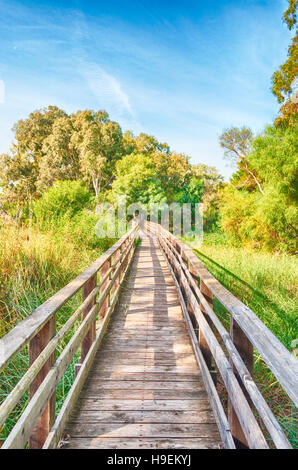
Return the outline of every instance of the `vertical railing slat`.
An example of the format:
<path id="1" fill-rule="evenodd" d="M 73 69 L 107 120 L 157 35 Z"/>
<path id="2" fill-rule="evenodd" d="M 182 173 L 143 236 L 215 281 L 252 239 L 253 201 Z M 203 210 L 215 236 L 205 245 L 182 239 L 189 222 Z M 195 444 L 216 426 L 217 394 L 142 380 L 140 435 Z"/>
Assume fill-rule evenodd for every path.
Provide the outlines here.
<path id="1" fill-rule="evenodd" d="M 245 334 L 234 319 L 231 316 L 230 325 L 230 335 L 236 348 L 252 377 L 254 376 L 253 353 L 253 347 Z M 243 448 L 249 447 L 243 432 L 236 413 L 229 399 L 228 408 L 228 414 L 229 422 L 232 434 L 235 441 L 236 447 Z M 232 361 L 230 361 L 233 368 L 234 373 L 238 380 L 239 384 L 242 389 L 245 396 L 250 406 L 252 407 L 252 402 L 246 388 L 243 384 L 235 367 Z"/>
<path id="2" fill-rule="evenodd" d="M 206 340 L 201 330 L 199 328 L 199 344 L 208 369 L 211 370 L 212 362 L 212 355 L 210 349 Z M 200 290 L 201 292 L 204 296 L 211 308 L 213 308 L 213 296 L 209 289 L 208 288 L 202 280 L 200 280 Z M 201 302 L 200 304 L 200 308 L 204 316 L 208 323 L 212 328 L 213 324 L 209 317 L 209 316 Z"/>
<path id="3" fill-rule="evenodd" d="M 56 390 L 52 396 L 32 431 L 29 441 L 29 449 L 41 449 L 49 433 L 51 427 L 55 420 Z M 29 365 L 30 367 L 56 333 L 56 316 L 54 315 L 36 335 L 30 342 L 29 347 Z M 32 382 L 29 388 L 29 399 L 32 399 L 36 391 L 39 387 L 48 373 L 56 358 L 56 353 L 54 352 L 50 359 L 45 364 Z"/>
<path id="4" fill-rule="evenodd" d="M 81 357 L 80 362 L 83 362 L 95 338 L 96 332 L 96 319 L 92 324 L 92 325 L 85 337 L 82 343 L 81 350 Z M 97 282 L 97 274 L 96 274 L 90 278 L 82 288 L 82 303 L 87 298 L 96 286 Z M 96 297 L 89 303 L 89 304 L 84 311 L 82 315 L 82 321 L 84 320 L 96 302 Z"/>
<path id="5" fill-rule="evenodd" d="M 99 313 L 99 317 L 100 319 L 104 318 L 105 315 L 109 307 L 110 303 L 110 295 L 108 295 L 103 304 L 101 308 Z M 111 266 L 111 259 L 110 259 L 105 262 L 100 270 L 100 279 L 102 280 L 110 268 Z M 103 293 L 108 284 L 109 284 L 110 280 L 108 277 L 105 282 L 102 285 L 100 289 L 100 294 Z"/>

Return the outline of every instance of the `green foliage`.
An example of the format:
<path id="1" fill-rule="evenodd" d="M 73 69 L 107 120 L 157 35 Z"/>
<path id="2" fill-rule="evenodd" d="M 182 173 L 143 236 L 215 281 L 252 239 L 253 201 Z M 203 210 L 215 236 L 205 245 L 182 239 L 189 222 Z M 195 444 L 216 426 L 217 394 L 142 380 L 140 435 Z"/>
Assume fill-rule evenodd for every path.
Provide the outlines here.
<path id="1" fill-rule="evenodd" d="M 297 211 L 298 187 L 297 183 L 298 153 L 298 127 L 290 127 L 286 129 L 278 129 L 273 126 L 268 126 L 264 133 L 258 136 L 253 142 L 251 152 L 247 158 L 250 166 L 261 181 L 263 186 L 263 194 L 256 190 L 252 191 L 245 187 L 230 186 L 222 193 L 221 212 L 222 226 L 234 243 L 248 244 L 261 248 L 282 250 L 295 253 L 298 226 Z"/>
<path id="2" fill-rule="evenodd" d="M 115 198 L 121 195 L 126 195 L 128 204 L 135 202 L 139 202 L 143 204 L 158 203 L 166 201 L 166 195 L 156 172 L 153 161 L 149 155 L 141 154 L 132 154 L 125 157 L 116 164 L 116 178 L 112 185 L 112 189 Z"/>
<path id="3" fill-rule="evenodd" d="M 177 195 L 177 202 L 182 203 L 190 203 L 194 204 L 200 202 L 204 193 L 204 186 L 203 182 L 200 178 L 196 177 L 191 177 L 188 182 L 188 184 L 184 185 L 182 190 Z"/>
<path id="4" fill-rule="evenodd" d="M 57 180 L 69 180 L 78 179 L 83 180 L 95 191 L 96 197 L 105 185 L 110 185 L 112 180 L 116 161 L 123 155 L 122 132 L 118 123 L 110 121 L 108 114 L 103 111 L 80 111 L 70 116 L 56 107 L 51 106 L 31 113 L 27 119 L 19 121 L 14 127 L 15 141 L 9 154 L 1 154 L 0 159 L 0 186 L 2 190 L 1 201 L 10 201 L 24 204 L 47 189 Z"/>
<path id="5" fill-rule="evenodd" d="M 296 24 L 297 18 L 297 10 L 298 0 L 289 0 L 289 4 L 287 10 L 284 12 L 283 19 L 286 23 L 289 29 L 291 30 L 294 25 Z"/>
<path id="6" fill-rule="evenodd" d="M 75 131 L 71 139 L 72 143 L 79 152 L 81 173 L 84 180 L 92 186 L 97 197 L 104 186 L 111 183 L 116 161 L 123 155 L 122 132 L 118 123 L 110 121 L 108 114 L 102 111 L 95 112 L 91 111 L 79 112 L 72 116 L 73 124 Z"/>
<path id="7" fill-rule="evenodd" d="M 272 89 L 274 95 L 276 96 L 279 103 L 282 103 L 286 100 L 287 96 L 291 91 L 291 86 L 295 78 L 298 74 L 298 32 L 293 39 L 288 49 L 288 57 L 285 63 L 281 65 L 279 69 L 273 74 L 272 79 L 273 84 Z"/>
<path id="8" fill-rule="evenodd" d="M 86 187 L 79 181 L 58 181 L 50 189 L 42 194 L 41 198 L 33 202 L 32 206 L 34 216 L 38 219 L 51 222 L 53 219 L 57 219 L 63 216 L 67 215 L 68 218 L 71 218 L 89 204 L 92 198 L 90 193 Z"/>
<path id="9" fill-rule="evenodd" d="M 285 63 L 281 65 L 277 71 L 275 71 L 272 77 L 272 91 L 279 103 L 284 103 L 280 110 L 280 114 L 275 121 L 276 126 L 282 127 L 286 127 L 294 125 L 298 123 L 298 107 L 297 103 L 294 103 L 288 98 L 292 90 L 292 84 L 294 80 L 298 75 L 298 32 L 296 27 L 296 33 L 288 49 L 288 57 Z M 297 10 L 298 0 L 289 0 L 288 8 L 284 13 L 283 20 L 287 25 L 290 30 L 296 25 L 297 19 Z"/>

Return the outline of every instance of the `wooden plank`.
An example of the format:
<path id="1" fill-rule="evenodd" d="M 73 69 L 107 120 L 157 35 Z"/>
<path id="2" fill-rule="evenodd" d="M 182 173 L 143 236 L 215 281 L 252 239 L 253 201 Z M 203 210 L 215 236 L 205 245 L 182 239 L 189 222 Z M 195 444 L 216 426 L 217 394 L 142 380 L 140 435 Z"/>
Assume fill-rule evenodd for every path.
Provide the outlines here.
<path id="1" fill-rule="evenodd" d="M 175 390 L 169 389 L 161 390 L 163 389 L 149 390 L 139 390 L 133 389 L 126 393 L 130 400 L 137 399 L 135 400 L 148 399 L 156 400 L 163 399 L 171 400 L 188 399 L 199 399 L 203 392 L 206 398 L 206 394 L 205 390 L 199 389 L 194 389 L 188 390 Z M 107 390 L 100 390 L 100 397 L 103 399 L 107 398 L 110 399 L 122 399 L 125 392 L 125 390 L 109 389 Z M 85 398 L 94 398 L 98 397 L 98 394 L 96 386 L 90 386 L 84 390 L 84 394 Z"/>
<path id="2" fill-rule="evenodd" d="M 171 349 L 176 353 L 188 353 L 192 350 L 189 344 L 181 343 L 176 343 L 166 344 L 158 342 L 154 342 L 146 343 L 146 341 L 138 342 L 130 340 L 129 343 L 125 342 L 117 343 L 120 349 L 125 350 L 126 347 L 128 352 L 134 350 L 132 349 L 136 349 L 140 352 L 146 351 L 146 345 L 149 351 L 156 353 L 165 352 Z M 105 346 L 105 351 L 111 351 L 115 349 L 115 344 L 106 343 Z"/>
<path id="3" fill-rule="evenodd" d="M 132 423 L 124 423 L 122 426 L 117 423 L 91 423 L 76 423 L 71 429 L 71 437 L 87 437 L 98 438 L 99 436 L 113 438 L 119 437 L 128 438 L 147 437 L 156 438 L 172 437 L 170 438 L 180 437 L 184 439 L 191 438 L 197 438 L 201 437 L 208 438 L 213 437 L 216 439 L 218 436 L 218 432 L 213 423 L 188 424 L 168 423 L 159 424 L 151 423 L 138 424 Z"/>
<path id="4" fill-rule="evenodd" d="M 164 372 L 174 374 L 184 373 L 185 374 L 195 374 L 197 370 L 196 366 L 189 367 L 181 366 L 176 367 L 171 365 L 167 366 L 160 366 L 162 365 L 154 366 L 146 366 L 146 370 L 144 369 L 144 365 L 122 365 L 114 364 L 116 365 L 107 366 L 98 368 L 98 373 L 104 373 L 111 372 L 115 373 L 142 372 L 147 372 L 151 373 L 153 372 L 162 373 Z"/>
<path id="5" fill-rule="evenodd" d="M 98 397 L 94 398 L 86 398 L 83 395 L 75 408 L 81 412 L 97 410 L 97 411 L 114 410 L 112 411 L 118 410 L 122 411 L 129 410 L 133 410 L 137 411 L 141 410 L 146 411 L 191 411 L 198 412 L 201 410 L 210 410 L 210 404 L 205 394 L 203 394 L 198 399 L 194 400 L 184 399 L 180 400 L 176 399 L 170 400 L 165 399 L 151 400 L 153 399 L 132 400 L 127 397 L 127 399 L 103 399 Z"/>
<path id="6" fill-rule="evenodd" d="M 108 366 L 108 368 L 112 364 L 125 365 L 129 365 L 136 364 L 134 365 L 146 364 L 146 366 L 172 366 L 176 367 L 185 366 L 192 366 L 197 367 L 196 363 L 193 357 L 175 358 L 175 355 L 171 358 L 167 359 L 160 359 L 153 357 L 146 357 L 148 358 L 140 357 L 132 358 L 122 357 L 124 358 L 112 356 L 111 358 L 101 359 L 100 363 L 102 367 Z"/>
<path id="7" fill-rule="evenodd" d="M 90 423 L 94 424 L 107 423 L 119 423 L 123 424 L 132 423 L 145 424 L 153 423 L 192 424 L 208 423 L 213 425 L 215 422 L 214 416 L 210 412 L 210 407 L 204 410 L 188 411 L 190 410 L 170 410 L 166 411 L 154 410 L 146 411 L 142 410 L 132 411 L 125 411 L 121 410 L 117 411 L 101 410 L 85 411 L 73 417 L 69 424 L 69 425 L 73 426 L 77 424 Z"/>
<path id="8" fill-rule="evenodd" d="M 218 449 L 220 444 L 213 438 L 203 438 L 197 437 L 193 439 L 189 438 L 185 439 L 185 438 L 180 439 L 174 438 L 169 439 L 165 438 L 160 438 L 156 439 L 152 438 L 131 438 L 128 440 L 125 438 L 119 438 L 115 439 L 109 438 L 70 438 L 66 437 L 64 441 L 62 441 L 61 446 L 62 448 L 73 449 L 146 449 Z"/>
<path id="9" fill-rule="evenodd" d="M 174 390 L 191 391 L 195 390 L 200 391 L 205 391 L 204 387 L 199 379 L 195 382 L 174 382 L 145 381 L 121 381 L 123 380 L 114 381 L 110 380 L 110 381 L 103 382 L 100 377 L 94 377 L 89 380 L 87 386 L 88 390 L 97 390 L 100 395 L 103 391 L 112 390 L 120 390 L 127 394 L 126 390 L 132 390 L 136 391 L 145 390 L 151 391 L 160 390 Z"/>
<path id="10" fill-rule="evenodd" d="M 131 372 L 125 373 L 109 372 L 100 374 L 100 378 L 105 381 L 113 380 L 126 381 L 139 381 L 141 380 L 163 382 L 161 381 L 172 382 L 197 382 L 198 378 L 202 375 L 198 372 L 192 374 L 188 374 L 182 373 L 175 374 L 164 372 L 160 373 L 156 372 L 141 372 Z"/>

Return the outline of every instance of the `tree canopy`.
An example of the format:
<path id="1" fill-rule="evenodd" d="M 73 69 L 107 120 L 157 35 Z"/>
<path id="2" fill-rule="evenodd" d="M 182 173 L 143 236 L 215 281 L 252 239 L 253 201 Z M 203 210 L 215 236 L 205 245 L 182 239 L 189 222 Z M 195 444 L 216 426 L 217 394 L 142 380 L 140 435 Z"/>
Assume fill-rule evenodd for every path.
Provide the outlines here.
<path id="1" fill-rule="evenodd" d="M 280 114 L 276 120 L 276 125 L 280 127 L 285 127 L 289 125 L 293 125 L 298 122 L 298 115 L 297 104 L 290 101 L 290 94 L 292 90 L 292 85 L 295 79 L 298 75 L 298 31 L 296 27 L 297 19 L 297 10 L 298 0 L 289 0 L 288 8 L 284 13 L 283 20 L 291 31 L 295 27 L 296 31 L 294 36 L 288 49 L 288 57 L 285 63 L 281 65 L 277 71 L 275 71 L 272 77 L 272 90 L 279 103 L 283 104 L 280 110 Z"/>

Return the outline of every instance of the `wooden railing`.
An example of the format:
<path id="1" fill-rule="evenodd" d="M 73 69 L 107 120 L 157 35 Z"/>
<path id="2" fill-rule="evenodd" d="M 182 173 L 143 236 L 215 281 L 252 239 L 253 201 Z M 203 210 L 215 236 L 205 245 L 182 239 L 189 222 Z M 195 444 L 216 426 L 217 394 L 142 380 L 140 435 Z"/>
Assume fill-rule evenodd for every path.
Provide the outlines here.
<path id="1" fill-rule="evenodd" d="M 157 224 L 147 223 L 148 232 L 157 236 L 175 280 L 196 359 L 200 368 L 214 411 L 225 448 L 245 447 L 254 448 L 268 448 L 268 443 L 256 418 L 256 411 L 261 419 L 276 448 L 292 448 L 281 427 L 258 388 L 253 377 L 253 349 L 255 348 L 258 352 L 295 405 L 298 405 L 298 362 L 253 312 L 215 279 L 187 246 L 180 240 Z M 230 315 L 230 332 L 227 331 L 213 310 L 213 298 L 218 299 Z M 220 373 L 228 395 L 228 415 L 227 417 L 216 389 L 216 373 Z M 216 367 L 214 371 L 213 362 Z"/>
<path id="2" fill-rule="evenodd" d="M 112 247 L 92 264 L 89 268 L 34 311 L 0 340 L 0 373 L 20 351 L 29 343 L 29 368 L 12 391 L 0 406 L 0 429 L 28 389 L 30 401 L 3 444 L 2 449 L 13 448 L 24 448 L 28 442 L 30 448 L 51 448 L 57 446 L 65 424 L 86 378 L 94 357 L 108 324 L 110 316 L 117 301 L 122 282 L 131 262 L 135 247 L 135 240 L 139 227 L 135 223 L 133 228 Z M 76 377 L 57 417 L 55 415 L 56 388 L 76 354 L 81 347 L 80 363 L 76 365 Z M 64 325 L 56 333 L 56 314 L 65 304 L 82 290 L 82 304 L 68 319 Z M 82 321 L 56 360 L 57 347 L 81 317 Z"/>

